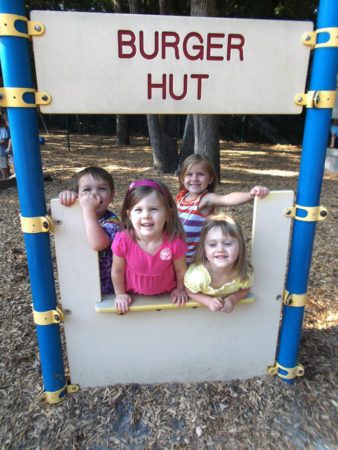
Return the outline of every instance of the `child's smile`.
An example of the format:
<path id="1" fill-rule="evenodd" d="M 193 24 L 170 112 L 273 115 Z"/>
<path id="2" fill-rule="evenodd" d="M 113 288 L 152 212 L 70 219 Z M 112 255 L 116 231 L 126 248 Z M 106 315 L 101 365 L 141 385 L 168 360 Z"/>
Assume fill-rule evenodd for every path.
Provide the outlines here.
<path id="1" fill-rule="evenodd" d="M 153 238 L 161 237 L 166 222 L 167 216 L 166 210 L 161 199 L 159 197 L 155 191 L 140 200 L 129 212 L 129 216 L 138 239 L 147 238 L 145 239 Z"/>
<path id="2" fill-rule="evenodd" d="M 206 168 L 203 162 L 194 164 L 185 174 L 183 181 L 184 186 L 187 191 L 192 194 L 198 195 L 207 189 L 209 184 L 212 183 L 213 180 Z"/>
<path id="3" fill-rule="evenodd" d="M 214 227 L 207 233 L 205 241 L 205 249 L 206 257 L 212 267 L 216 269 L 223 269 L 226 271 L 231 271 L 233 267 L 237 260 L 239 253 L 239 244 L 237 239 L 229 235 L 224 235 L 220 227 Z"/>

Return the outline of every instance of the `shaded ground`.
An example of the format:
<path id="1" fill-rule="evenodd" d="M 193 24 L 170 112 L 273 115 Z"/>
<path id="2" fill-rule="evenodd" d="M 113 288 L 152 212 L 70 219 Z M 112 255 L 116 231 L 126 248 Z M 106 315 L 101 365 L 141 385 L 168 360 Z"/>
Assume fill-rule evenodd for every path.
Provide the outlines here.
<path id="1" fill-rule="evenodd" d="M 0 258 L 1 306 L 0 439 L 0 448 L 63 449 L 67 448 L 100 450 L 113 449 L 168 449 L 271 449 L 332 449 L 337 448 L 337 371 L 336 348 L 337 339 L 336 274 L 338 197 L 337 176 L 325 175 L 321 203 L 329 209 L 329 219 L 318 225 L 309 286 L 309 302 L 306 309 L 299 361 L 306 366 L 305 377 L 289 385 L 269 376 L 251 379 L 243 382 L 217 383 L 113 386 L 108 388 L 83 390 L 56 407 L 43 407 L 36 401 L 41 385 L 40 366 L 31 309 L 31 296 L 23 244 L 18 217 L 17 188 L 0 189 L 0 213 L 1 251 Z M 47 201 L 69 186 L 69 177 L 82 167 L 94 164 L 113 171 L 117 189 L 114 210 L 119 211 L 125 190 L 132 179 L 140 177 L 159 177 L 152 169 L 151 151 L 144 140 L 135 140 L 132 147 L 118 149 L 111 137 L 71 136 L 71 152 L 67 151 L 66 136 L 46 136 L 46 145 L 42 147 L 43 169 L 51 174 L 53 181 L 45 183 Z M 299 148 L 288 146 L 251 146 L 247 144 L 222 143 L 222 181 L 219 191 L 246 190 L 256 184 L 264 184 L 273 189 L 296 189 L 300 152 Z M 252 204 L 230 210 L 242 223 L 246 235 L 250 236 Z M 175 176 L 160 176 L 175 194 L 178 184 Z"/>

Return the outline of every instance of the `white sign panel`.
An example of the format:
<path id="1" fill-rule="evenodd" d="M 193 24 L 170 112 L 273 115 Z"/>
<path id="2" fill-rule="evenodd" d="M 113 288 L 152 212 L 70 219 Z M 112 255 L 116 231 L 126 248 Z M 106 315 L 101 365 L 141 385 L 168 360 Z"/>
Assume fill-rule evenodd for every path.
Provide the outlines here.
<path id="1" fill-rule="evenodd" d="M 298 114 L 302 109 L 293 102 L 296 94 L 304 92 L 310 49 L 301 42 L 303 34 L 312 30 L 312 22 L 256 20 L 170 16 L 164 16 L 32 11 L 31 20 L 42 22 L 47 29 L 42 36 L 33 38 L 38 90 L 49 93 L 52 98 L 51 104 L 40 109 L 46 113 L 120 113 L 133 114 L 143 113 L 283 114 Z"/>

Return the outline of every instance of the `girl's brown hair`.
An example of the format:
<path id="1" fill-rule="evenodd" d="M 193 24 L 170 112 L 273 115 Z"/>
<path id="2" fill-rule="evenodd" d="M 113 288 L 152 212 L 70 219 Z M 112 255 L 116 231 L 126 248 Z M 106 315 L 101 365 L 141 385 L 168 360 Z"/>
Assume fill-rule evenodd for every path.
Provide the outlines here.
<path id="1" fill-rule="evenodd" d="M 142 180 L 137 180 L 131 184 L 125 196 L 122 207 L 121 217 L 122 227 L 131 235 L 133 239 L 136 239 L 135 231 L 129 218 L 129 214 L 132 208 L 144 198 L 154 192 L 155 192 L 165 208 L 167 213 L 167 219 L 164 228 L 164 232 L 170 241 L 177 237 L 184 239 L 184 233 L 183 228 L 179 220 L 175 203 L 170 192 L 166 186 L 166 185 L 158 181 L 147 179 Z"/>
<path id="2" fill-rule="evenodd" d="M 180 190 L 184 189 L 184 178 L 193 165 L 200 163 L 202 163 L 207 171 L 212 181 L 208 186 L 208 192 L 214 192 L 218 184 L 218 178 L 214 167 L 211 161 L 206 157 L 200 154 L 193 154 L 186 158 L 183 163 L 180 171 L 179 176 Z"/>
<path id="3" fill-rule="evenodd" d="M 100 167 L 92 166 L 86 168 L 75 174 L 74 179 L 73 177 L 74 189 L 77 193 L 79 189 L 79 182 L 82 177 L 87 175 L 91 175 L 95 180 L 100 180 L 104 181 L 108 184 L 110 188 L 112 193 L 114 193 L 114 181 L 112 176 L 104 169 Z"/>
<path id="4" fill-rule="evenodd" d="M 204 226 L 201 232 L 200 240 L 194 259 L 194 264 L 205 264 L 206 261 L 205 242 L 207 234 L 210 230 L 217 227 L 221 229 L 224 236 L 229 235 L 238 241 L 239 245 L 239 254 L 233 268 L 234 273 L 239 276 L 241 280 L 247 279 L 249 271 L 252 271 L 252 266 L 247 260 L 246 247 L 241 227 L 235 220 L 230 217 L 223 214 L 211 216 Z"/>

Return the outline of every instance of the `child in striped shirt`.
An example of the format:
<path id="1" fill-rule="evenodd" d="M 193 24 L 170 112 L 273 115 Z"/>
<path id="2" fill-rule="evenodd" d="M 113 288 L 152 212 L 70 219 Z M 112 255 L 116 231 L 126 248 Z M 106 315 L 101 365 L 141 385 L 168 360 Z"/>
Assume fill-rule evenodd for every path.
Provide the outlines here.
<path id="1" fill-rule="evenodd" d="M 188 250 L 186 255 L 187 263 L 191 264 L 199 242 L 202 228 L 208 218 L 214 211 L 215 207 L 241 205 L 253 200 L 255 196 L 263 198 L 269 193 L 269 189 L 262 186 L 255 186 L 248 192 L 235 192 L 225 195 L 221 195 L 214 193 L 218 181 L 216 172 L 211 162 L 205 156 L 198 154 L 193 154 L 187 158 L 183 162 L 179 176 L 180 190 L 176 198 L 178 214 L 186 235 L 186 241 L 188 245 Z"/>

